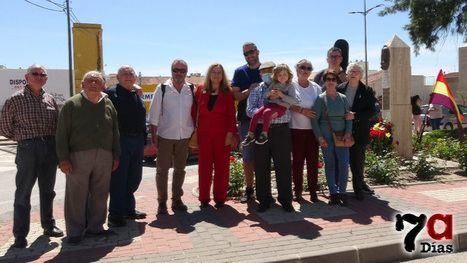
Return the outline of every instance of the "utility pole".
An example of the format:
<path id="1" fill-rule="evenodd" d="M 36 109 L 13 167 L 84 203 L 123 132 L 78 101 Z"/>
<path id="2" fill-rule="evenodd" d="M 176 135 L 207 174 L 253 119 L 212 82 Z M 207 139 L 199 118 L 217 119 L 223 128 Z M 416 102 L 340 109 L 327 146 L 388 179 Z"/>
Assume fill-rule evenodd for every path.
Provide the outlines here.
<path id="1" fill-rule="evenodd" d="M 72 56 L 72 51 L 71 34 L 70 15 L 69 0 L 66 0 L 67 20 L 68 30 L 68 50 L 69 70 L 69 85 L 70 97 L 73 96 L 74 90 L 73 79 L 73 75 Z"/>
<path id="2" fill-rule="evenodd" d="M 378 7 L 385 6 L 382 4 L 380 4 L 368 9 L 366 9 L 366 0 L 364 0 L 364 11 L 357 11 L 349 12 L 349 14 L 362 14 L 364 17 L 364 44 L 365 64 L 365 85 L 369 86 L 368 85 L 368 69 L 367 50 L 367 26 L 366 17 L 369 12 L 374 9 Z"/>

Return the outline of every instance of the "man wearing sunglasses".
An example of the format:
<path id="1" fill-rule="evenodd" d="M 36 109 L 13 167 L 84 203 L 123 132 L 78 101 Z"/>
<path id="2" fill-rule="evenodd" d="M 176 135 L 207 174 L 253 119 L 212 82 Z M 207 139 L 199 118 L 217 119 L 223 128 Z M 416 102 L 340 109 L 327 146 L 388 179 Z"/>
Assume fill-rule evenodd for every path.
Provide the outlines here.
<path id="1" fill-rule="evenodd" d="M 247 63 L 244 65 L 236 69 L 232 81 L 232 87 L 235 98 L 238 102 L 237 119 L 239 123 L 239 130 L 240 140 L 243 141 L 247 134 L 251 118 L 247 116 L 246 111 L 247 97 L 248 99 L 250 93 L 262 82 L 259 69 L 261 64 L 259 60 L 259 51 L 256 45 L 251 42 L 246 42 L 243 46 L 243 54 Z M 241 202 L 245 203 L 253 200 L 254 192 L 253 184 L 254 172 L 254 147 L 250 145 L 248 146 L 242 147 L 242 152 L 243 166 L 245 177 L 246 189 L 244 195 L 241 199 Z"/>
<path id="2" fill-rule="evenodd" d="M 168 172 L 173 163 L 172 198 L 172 205 L 171 207 L 173 211 L 187 211 L 187 207 L 181 199 L 183 192 L 182 188 L 185 177 L 185 169 L 188 152 L 188 143 L 191 135 L 194 129 L 194 125 L 192 116 L 193 92 L 190 87 L 190 83 L 186 82 L 187 71 L 188 67 L 185 61 L 177 59 L 173 62 L 171 67 L 172 77 L 163 84 L 158 86 L 154 94 L 149 111 L 149 122 L 151 125 L 152 143 L 157 147 L 157 162 L 156 181 L 158 204 L 157 214 L 167 214 L 168 184 Z M 164 84 L 165 90 L 161 89 Z"/>
<path id="3" fill-rule="evenodd" d="M 326 70 L 333 70 L 333 71 L 338 73 L 339 78 L 337 79 L 337 83 L 338 85 L 346 81 L 346 74 L 343 69 L 342 70 L 341 64 L 343 60 L 342 54 L 342 50 L 337 47 L 333 47 L 328 50 L 327 54 L 327 58 L 328 68 L 320 71 L 316 74 L 313 80 L 315 82 L 322 87 L 323 87 L 323 91 L 325 90 L 325 86 L 324 85 L 325 81 L 323 77 Z"/>
<path id="4" fill-rule="evenodd" d="M 55 196 L 54 188 L 56 176 L 57 160 L 55 149 L 55 134 L 58 116 L 58 107 L 54 98 L 43 89 L 48 79 L 45 67 L 35 64 L 28 68 L 25 77 L 27 84 L 24 89 L 17 92 L 6 101 L 1 113 L 0 126 L 0 134 L 10 139 L 18 142 L 16 160 L 17 167 L 16 182 L 16 189 L 14 203 L 14 213 L 13 232 L 15 239 L 13 247 L 22 248 L 27 246 L 26 237 L 29 231 L 30 221 L 30 198 L 32 189 L 37 178 L 39 187 L 41 219 L 41 223 L 45 235 L 51 237 L 58 237 L 63 236 L 63 232 L 56 227 L 53 215 L 53 200 Z"/>

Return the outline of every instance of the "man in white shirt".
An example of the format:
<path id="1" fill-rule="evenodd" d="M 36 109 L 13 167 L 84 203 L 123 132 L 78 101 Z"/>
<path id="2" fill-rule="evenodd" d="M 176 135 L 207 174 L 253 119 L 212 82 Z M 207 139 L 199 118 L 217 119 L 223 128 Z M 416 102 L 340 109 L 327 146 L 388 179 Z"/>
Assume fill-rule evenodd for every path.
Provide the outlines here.
<path id="1" fill-rule="evenodd" d="M 193 97 L 193 91 L 186 79 L 188 65 L 185 61 L 177 59 L 173 62 L 171 67 L 172 77 L 163 84 L 159 85 L 154 94 L 149 111 L 149 122 L 151 126 L 152 141 L 157 149 L 157 161 L 156 184 L 159 204 L 157 214 L 167 214 L 168 184 L 168 172 L 172 165 L 174 166 L 172 185 L 172 205 L 171 207 L 173 211 L 187 211 L 187 206 L 182 202 L 181 197 L 184 193 L 182 188 L 185 176 L 185 169 L 188 152 L 188 141 L 194 129 L 192 114 Z"/>

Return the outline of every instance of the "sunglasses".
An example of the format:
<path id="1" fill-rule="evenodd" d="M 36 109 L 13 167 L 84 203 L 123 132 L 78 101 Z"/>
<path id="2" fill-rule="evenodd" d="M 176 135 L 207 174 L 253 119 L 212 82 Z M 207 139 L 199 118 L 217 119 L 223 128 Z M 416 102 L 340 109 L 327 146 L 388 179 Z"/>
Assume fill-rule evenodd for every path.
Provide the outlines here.
<path id="1" fill-rule="evenodd" d="M 38 76 L 43 77 L 47 77 L 47 74 L 43 73 L 34 72 L 29 74 L 32 74 L 30 75 L 37 77 Z"/>
<path id="2" fill-rule="evenodd" d="M 252 49 L 252 50 L 247 51 L 243 53 L 246 58 L 248 56 L 255 53 L 256 51 L 256 49 Z"/>
<path id="3" fill-rule="evenodd" d="M 312 67 L 303 66 L 299 66 L 299 69 L 308 71 L 312 71 Z"/>
<path id="4" fill-rule="evenodd" d="M 173 73 L 179 73 L 183 74 L 187 73 L 187 70 L 186 69 L 174 68 L 172 70 Z"/>
<path id="5" fill-rule="evenodd" d="M 324 80 L 329 81 L 335 82 L 338 80 L 335 78 L 327 78 Z"/>

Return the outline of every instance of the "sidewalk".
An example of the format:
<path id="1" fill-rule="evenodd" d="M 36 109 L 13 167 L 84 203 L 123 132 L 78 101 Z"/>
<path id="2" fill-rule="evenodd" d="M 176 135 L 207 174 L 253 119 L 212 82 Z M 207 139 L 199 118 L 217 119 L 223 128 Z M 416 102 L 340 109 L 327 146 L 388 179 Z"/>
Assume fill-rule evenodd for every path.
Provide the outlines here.
<path id="1" fill-rule="evenodd" d="M 107 262 L 299 262 L 391 262 L 412 257 L 403 253 L 403 240 L 406 232 L 397 232 L 393 221 L 395 214 L 411 212 L 416 214 L 423 213 L 429 216 L 436 213 L 453 214 L 454 220 L 454 237 L 455 251 L 467 250 L 467 179 L 445 183 L 440 182 L 414 185 L 403 188 L 380 187 L 375 189 L 377 194 L 360 202 L 351 197 L 349 207 L 331 207 L 327 205 L 328 197 L 319 195 L 320 203 L 307 202 L 300 204 L 294 202 L 296 213 L 287 213 L 278 205 L 264 213 L 256 213 L 257 202 L 247 205 L 230 200 L 224 208 L 218 209 L 212 207 L 201 210 L 197 199 L 192 193 L 197 185 L 197 166 L 189 166 L 187 172 L 184 200 L 189 207 L 188 213 L 173 213 L 169 210 L 169 215 L 156 216 L 156 191 L 154 178 L 144 178 L 137 193 L 137 209 L 148 213 L 148 219 L 130 222 L 127 227 L 113 229 L 118 235 L 102 238 L 86 238 L 80 246 L 71 246 L 63 242 L 61 238 L 49 238 L 42 236 L 38 209 L 32 210 L 31 229 L 28 239 L 28 249 L 10 249 L 14 239 L 11 232 L 12 224 L 11 220 L 3 221 L 0 228 L 0 261 L 11 262 L 33 261 L 76 262 L 102 261 Z M 64 230 L 63 203 L 62 198 L 57 199 L 54 210 L 58 225 Z M 422 229 L 420 236 L 427 238 L 426 229 Z M 407 223 L 407 231 L 413 228 Z"/>

